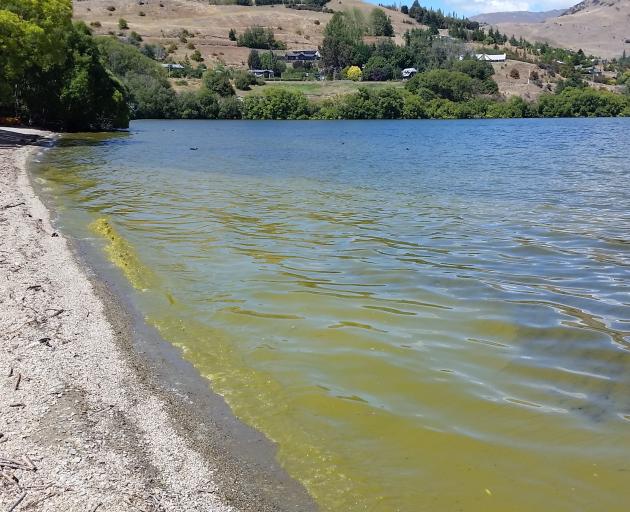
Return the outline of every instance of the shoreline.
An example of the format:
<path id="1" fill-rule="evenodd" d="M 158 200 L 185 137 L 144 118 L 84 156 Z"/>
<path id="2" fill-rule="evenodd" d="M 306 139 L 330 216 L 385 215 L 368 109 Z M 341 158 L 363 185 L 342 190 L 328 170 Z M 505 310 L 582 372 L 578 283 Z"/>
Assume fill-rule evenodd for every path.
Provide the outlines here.
<path id="1" fill-rule="evenodd" d="M 313 510 L 317 509 L 302 486 L 286 474 L 275 460 L 275 446 L 261 434 L 236 419 L 222 398 L 212 392 L 209 383 L 167 343 L 142 322 L 141 315 L 122 300 L 123 289 L 85 264 L 77 243 L 56 232 L 48 211 L 30 184 L 25 163 L 32 149 L 51 139 L 52 133 L 14 129 L 0 132 L 0 221 L 6 234 L 0 240 L 0 268 L 7 279 L 0 281 L 1 371 L 3 390 L 0 400 L 0 460 L 11 461 L 0 478 L 0 507 L 9 508 L 20 499 L 17 509 L 58 510 L 178 510 L 231 511 Z"/>

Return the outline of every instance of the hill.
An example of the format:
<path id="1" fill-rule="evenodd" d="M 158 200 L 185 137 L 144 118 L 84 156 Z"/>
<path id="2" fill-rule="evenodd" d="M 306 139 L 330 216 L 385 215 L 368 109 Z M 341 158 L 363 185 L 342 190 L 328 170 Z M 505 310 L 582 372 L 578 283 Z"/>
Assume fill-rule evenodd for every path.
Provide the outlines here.
<path id="1" fill-rule="evenodd" d="M 135 31 L 148 43 L 160 43 L 166 47 L 173 45 L 178 46 L 172 57 L 178 61 L 198 49 L 209 67 L 220 62 L 229 66 L 241 67 L 246 64 L 249 49 L 237 46 L 228 36 L 229 29 L 234 29 L 238 35 L 249 27 L 256 25 L 271 28 L 277 40 L 284 42 L 289 50 L 317 48 L 323 41 L 323 29 L 333 15 L 328 13 L 287 8 L 282 5 L 252 6 L 222 5 L 210 5 L 206 2 L 191 0 L 74 0 L 74 17 L 91 25 L 96 34 L 119 33 L 118 21 L 121 17 L 127 21 L 129 28 L 126 32 Z M 402 36 L 406 30 L 420 24 L 398 11 L 386 10 L 394 29 L 396 43 L 402 44 Z M 377 6 L 357 0 L 333 0 L 325 6 L 335 11 L 342 11 L 356 8 L 366 16 Z M 184 33 L 186 42 L 181 41 Z"/>
<path id="2" fill-rule="evenodd" d="M 495 27 L 504 33 L 532 41 L 548 42 L 553 45 L 577 50 L 581 48 L 587 53 L 609 58 L 621 56 L 624 51 L 630 51 L 630 0 L 586 0 L 567 10 L 563 15 L 548 19 L 541 23 L 513 23 L 501 22 L 495 23 Z"/>
<path id="3" fill-rule="evenodd" d="M 498 12 L 481 14 L 470 18 L 473 21 L 485 24 L 494 25 L 501 23 L 540 23 L 545 21 L 548 19 L 560 16 L 565 13 L 565 9 L 558 9 L 541 12 L 521 11 Z"/>

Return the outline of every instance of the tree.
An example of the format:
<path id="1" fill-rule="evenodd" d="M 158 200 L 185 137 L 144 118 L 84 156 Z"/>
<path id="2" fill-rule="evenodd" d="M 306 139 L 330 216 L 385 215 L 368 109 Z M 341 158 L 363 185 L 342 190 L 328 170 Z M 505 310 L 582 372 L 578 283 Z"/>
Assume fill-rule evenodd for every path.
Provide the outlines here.
<path id="1" fill-rule="evenodd" d="M 373 36 L 386 36 L 390 37 L 394 35 L 394 33 L 390 18 L 386 14 L 382 9 L 376 8 L 371 11 L 370 16 L 370 30 Z"/>
<path id="2" fill-rule="evenodd" d="M 258 51 L 254 49 L 252 49 L 249 54 L 248 59 L 248 65 L 249 69 L 261 69 L 261 65 L 260 56 Z"/>
<path id="3" fill-rule="evenodd" d="M 136 47 L 122 42 L 112 37 L 98 37 L 96 40 L 103 62 L 125 86 L 129 94 L 128 101 L 133 118 L 171 118 L 177 116 L 176 95 L 168 80 L 165 70 L 157 63 L 141 53 Z"/>
<path id="4" fill-rule="evenodd" d="M 228 33 L 229 40 L 234 41 L 238 40 L 237 39 L 236 31 L 233 28 L 229 30 L 229 35 Z"/>
<path id="5" fill-rule="evenodd" d="M 456 102 L 468 100 L 472 97 L 474 89 L 474 83 L 472 78 L 465 74 L 460 72 L 441 69 L 436 69 L 427 72 L 418 74 L 408 81 L 405 86 L 410 91 L 416 93 L 421 89 L 425 88 L 434 93 L 441 98 Z"/>
<path id="6" fill-rule="evenodd" d="M 273 30 L 259 26 L 254 26 L 246 29 L 243 34 L 239 35 L 237 39 L 237 45 L 250 48 L 261 49 L 285 49 L 286 45 L 281 41 L 276 41 Z"/>
<path id="7" fill-rule="evenodd" d="M 265 69 L 269 69 L 273 71 L 275 76 L 279 76 L 286 70 L 286 66 L 285 62 L 281 60 L 277 55 L 270 51 L 269 52 L 265 52 L 260 55 L 260 60 L 261 68 Z"/>
<path id="8" fill-rule="evenodd" d="M 222 97 L 232 96 L 235 95 L 235 91 L 230 82 L 229 75 L 227 71 L 221 68 L 217 68 L 206 71 L 203 76 L 202 81 L 205 88 Z"/>
<path id="9" fill-rule="evenodd" d="M 402 5 L 400 9 L 400 12 L 403 14 L 407 15 L 409 14 L 409 10 L 407 6 L 408 5 Z"/>
<path id="10" fill-rule="evenodd" d="M 324 39 L 320 49 L 321 59 L 323 66 L 329 74 L 339 73 L 345 67 L 352 64 L 351 59 L 354 46 L 360 42 L 360 37 L 347 22 L 343 13 L 336 11 L 324 29 Z"/>
<path id="11" fill-rule="evenodd" d="M 21 117 L 30 124 L 34 124 L 69 130 L 89 130 L 128 127 L 129 114 L 125 87 L 103 67 L 99 50 L 95 44 L 88 27 L 84 23 L 71 24 L 72 9 L 70 0 L 24 0 L 16 1 L 2 0 L 0 12 L 0 106 L 0 111 Z"/>
<path id="12" fill-rule="evenodd" d="M 244 117 L 247 119 L 304 119 L 308 118 L 309 112 L 309 105 L 303 93 L 282 88 L 272 88 L 267 90 L 261 95 L 251 95 L 244 98 Z"/>

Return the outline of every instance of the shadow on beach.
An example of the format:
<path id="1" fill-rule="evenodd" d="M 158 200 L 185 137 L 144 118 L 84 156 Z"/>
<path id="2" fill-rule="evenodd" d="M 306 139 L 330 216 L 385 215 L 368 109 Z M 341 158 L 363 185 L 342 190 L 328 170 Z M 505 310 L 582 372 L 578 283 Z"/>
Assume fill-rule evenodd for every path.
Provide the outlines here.
<path id="1" fill-rule="evenodd" d="M 10 148 L 28 145 L 40 145 L 44 137 L 34 134 L 27 134 L 0 128 L 0 148 Z"/>

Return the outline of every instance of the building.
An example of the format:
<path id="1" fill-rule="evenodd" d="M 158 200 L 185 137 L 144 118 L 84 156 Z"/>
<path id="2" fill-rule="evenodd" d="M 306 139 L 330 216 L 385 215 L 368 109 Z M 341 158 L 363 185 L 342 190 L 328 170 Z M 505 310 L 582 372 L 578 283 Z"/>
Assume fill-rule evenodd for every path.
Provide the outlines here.
<path id="1" fill-rule="evenodd" d="M 274 71 L 273 70 L 265 69 L 252 69 L 248 71 L 255 76 L 255 77 L 265 79 L 270 79 L 275 77 Z"/>
<path id="2" fill-rule="evenodd" d="M 487 54 L 476 54 L 475 56 L 477 60 L 493 62 L 504 62 L 508 59 L 506 54 L 499 54 L 495 55 Z"/>
<path id="3" fill-rule="evenodd" d="M 163 63 L 162 66 L 170 71 L 175 70 L 183 70 L 184 68 L 184 66 L 180 64 L 167 63 Z"/>
<path id="4" fill-rule="evenodd" d="M 418 72 L 419 71 L 415 68 L 406 68 L 402 70 L 402 76 L 403 80 L 406 80 L 411 78 L 417 74 Z"/>
<path id="5" fill-rule="evenodd" d="M 298 50 L 296 51 L 290 51 L 286 52 L 285 57 L 287 61 L 292 62 L 297 62 L 295 61 L 304 62 L 311 62 L 319 60 L 321 56 L 318 50 Z"/>

